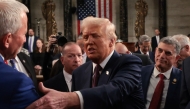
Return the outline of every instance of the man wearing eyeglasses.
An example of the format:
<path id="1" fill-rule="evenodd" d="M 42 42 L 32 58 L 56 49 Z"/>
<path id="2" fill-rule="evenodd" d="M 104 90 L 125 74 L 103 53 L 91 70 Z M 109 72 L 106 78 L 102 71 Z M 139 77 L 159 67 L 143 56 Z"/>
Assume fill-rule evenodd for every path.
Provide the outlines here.
<path id="1" fill-rule="evenodd" d="M 153 62 L 154 62 L 154 53 L 150 51 L 151 47 L 151 38 L 147 35 L 143 35 L 139 37 L 139 45 L 140 49 L 134 53 L 137 53 L 147 55 L 148 55 Z"/>

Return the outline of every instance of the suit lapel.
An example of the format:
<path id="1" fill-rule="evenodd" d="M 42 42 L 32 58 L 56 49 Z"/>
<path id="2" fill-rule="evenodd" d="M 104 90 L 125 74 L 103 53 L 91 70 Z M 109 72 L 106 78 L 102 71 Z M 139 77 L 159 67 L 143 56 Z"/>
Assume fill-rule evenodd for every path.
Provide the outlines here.
<path id="1" fill-rule="evenodd" d="M 35 36 L 34 36 L 33 49 L 34 51 L 36 47 L 36 42 L 38 38 Z"/>
<path id="2" fill-rule="evenodd" d="M 32 76 L 33 76 L 31 72 L 32 72 L 32 70 L 29 65 L 30 65 L 27 60 L 23 59 L 23 58 L 20 53 L 17 55 L 23 65 L 27 72 L 25 73 L 28 73 L 30 77 Z M 32 67 L 33 67 L 33 66 L 32 65 Z M 32 78 L 33 78 L 34 77 L 32 77 Z"/>
<path id="3" fill-rule="evenodd" d="M 177 76 L 176 69 L 173 68 L 171 73 L 170 78 L 168 89 L 167 94 L 165 106 L 166 109 L 167 105 L 167 103 L 168 105 L 170 101 L 171 102 L 173 100 L 174 96 L 179 96 L 175 94 L 177 93 L 176 92 L 181 89 L 177 89 L 178 87 L 176 86 L 180 85 L 180 78 L 178 74 Z"/>
<path id="4" fill-rule="evenodd" d="M 142 77 L 142 85 L 144 93 L 145 99 L 144 97 L 145 101 L 146 101 L 148 89 L 150 81 L 151 76 L 153 72 L 154 65 L 152 65 L 146 69 L 147 70 L 143 72 Z"/>
<path id="5" fill-rule="evenodd" d="M 116 73 L 114 72 L 113 71 L 115 65 L 116 67 L 115 63 L 116 65 L 117 59 L 118 59 L 120 55 L 114 51 L 113 55 L 111 57 L 107 63 L 105 67 L 102 72 L 98 82 L 98 86 L 104 84 L 108 82 L 110 77 L 113 73 Z"/>
<path id="6" fill-rule="evenodd" d="M 86 88 L 90 88 L 92 85 L 92 72 L 93 74 L 92 68 L 93 70 L 92 62 L 89 62 L 88 66 L 87 67 L 84 72 L 83 79 L 84 83 L 83 81 L 83 85 L 82 89 Z M 81 73 L 81 75 L 82 75 L 82 74 Z"/>
<path id="7" fill-rule="evenodd" d="M 61 90 L 65 91 L 65 89 L 68 93 L 69 91 L 69 89 L 65 79 L 65 77 L 63 73 L 63 70 L 60 75 L 61 76 L 57 76 L 61 78 L 57 80 L 60 80 L 60 83 L 63 83 L 63 85 L 60 86 L 64 89 Z M 65 88 L 65 86 L 66 86 L 66 87 Z"/>

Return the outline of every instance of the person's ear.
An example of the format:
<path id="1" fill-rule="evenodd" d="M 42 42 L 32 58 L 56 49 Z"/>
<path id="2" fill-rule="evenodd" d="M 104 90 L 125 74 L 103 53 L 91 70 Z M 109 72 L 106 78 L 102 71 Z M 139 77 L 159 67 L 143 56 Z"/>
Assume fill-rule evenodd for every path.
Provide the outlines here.
<path id="1" fill-rule="evenodd" d="M 6 34 L 2 37 L 2 43 L 3 45 L 1 46 L 5 46 L 3 47 L 8 48 L 10 44 L 10 43 L 12 40 L 12 34 L 10 33 Z"/>
<path id="2" fill-rule="evenodd" d="M 64 56 L 61 56 L 60 58 L 62 65 L 66 64 L 64 62 Z"/>
<path id="3" fill-rule="evenodd" d="M 189 51 L 190 48 L 189 45 L 185 45 L 185 50 L 188 51 Z"/>
<path id="4" fill-rule="evenodd" d="M 113 47 L 115 44 L 115 39 L 113 38 L 109 40 L 111 41 L 110 42 L 109 47 Z"/>

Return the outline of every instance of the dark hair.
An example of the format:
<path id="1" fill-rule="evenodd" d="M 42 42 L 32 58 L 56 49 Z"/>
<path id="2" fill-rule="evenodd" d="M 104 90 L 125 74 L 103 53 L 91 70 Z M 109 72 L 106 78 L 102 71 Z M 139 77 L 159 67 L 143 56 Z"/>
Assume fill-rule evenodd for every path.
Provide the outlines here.
<path id="1" fill-rule="evenodd" d="M 41 53 L 44 53 L 45 53 L 45 44 L 43 39 L 39 38 L 35 41 L 37 42 L 37 40 L 40 40 L 41 41 L 43 45 L 42 46 L 42 52 Z M 35 52 L 35 53 L 40 53 L 40 52 L 39 51 L 39 49 L 36 45 Z"/>
<path id="2" fill-rule="evenodd" d="M 190 38 L 190 34 L 186 35 Z"/>

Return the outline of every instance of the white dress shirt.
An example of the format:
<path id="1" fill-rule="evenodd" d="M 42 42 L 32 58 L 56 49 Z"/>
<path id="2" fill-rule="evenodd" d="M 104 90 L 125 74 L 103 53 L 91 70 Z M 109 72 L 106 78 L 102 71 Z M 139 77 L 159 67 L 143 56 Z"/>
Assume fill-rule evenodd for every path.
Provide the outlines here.
<path id="1" fill-rule="evenodd" d="M 167 71 L 163 73 L 159 72 L 155 66 L 152 74 L 150 78 L 150 81 L 147 93 L 147 97 L 146 99 L 147 103 L 146 105 L 146 109 L 148 109 L 153 96 L 153 94 L 158 83 L 160 79 L 158 75 L 161 74 L 163 74 L 165 78 L 164 79 L 164 86 L 162 98 L 161 102 L 160 109 L 164 109 L 166 99 L 169 85 L 170 77 L 172 69 L 172 67 Z"/>
<path id="2" fill-rule="evenodd" d="M 145 54 L 143 54 L 145 53 L 141 51 L 141 48 L 140 50 L 141 54 L 145 55 L 148 55 L 149 57 L 149 52 L 148 52 Z"/>
<path id="3" fill-rule="evenodd" d="M 83 64 L 86 62 L 87 56 L 85 52 L 82 56 L 83 60 Z"/>
<path id="4" fill-rule="evenodd" d="M 70 92 L 71 92 L 72 80 L 72 75 L 68 73 L 63 69 L 63 74 L 68 87 Z"/>
<path id="5" fill-rule="evenodd" d="M 113 54 L 114 53 L 114 49 L 109 55 L 110 56 L 107 56 L 105 60 L 101 63 L 100 62 L 100 66 L 102 67 L 103 70 L 105 66 Z M 85 108 L 84 107 L 83 104 L 84 106 L 84 102 L 83 97 L 80 91 L 75 91 L 79 97 L 81 109 Z M 93 63 L 93 73 L 94 71 L 96 65 L 97 64 Z M 101 74 L 101 71 L 100 72 Z"/>
<path id="6" fill-rule="evenodd" d="M 31 52 L 33 52 L 33 50 L 34 38 L 36 36 L 29 36 L 28 40 L 28 44 L 30 48 L 31 46 Z M 30 39 L 31 41 L 31 45 L 29 45 L 30 43 Z"/>
<path id="7" fill-rule="evenodd" d="M 160 37 L 158 36 L 156 36 L 157 45 L 159 43 Z"/>

